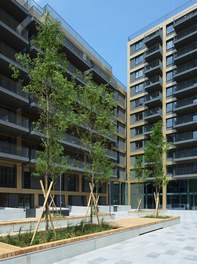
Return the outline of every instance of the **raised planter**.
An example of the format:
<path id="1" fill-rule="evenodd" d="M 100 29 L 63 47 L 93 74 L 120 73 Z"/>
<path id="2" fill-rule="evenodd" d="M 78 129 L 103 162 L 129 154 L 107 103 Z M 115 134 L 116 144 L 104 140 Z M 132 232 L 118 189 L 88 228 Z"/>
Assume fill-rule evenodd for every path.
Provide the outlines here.
<path id="1" fill-rule="evenodd" d="M 17 249 L 12 252 L 3 254 L 0 255 L 1 261 L 2 263 L 11 264 L 27 264 L 35 262 L 45 264 L 49 264 L 87 252 L 93 250 L 103 247 L 129 239 L 137 236 L 142 235 L 148 232 L 154 231 L 180 223 L 180 217 L 173 217 L 166 219 L 157 219 L 147 220 L 147 224 L 137 224 L 134 226 L 126 227 L 122 227 L 115 229 L 98 233 L 91 234 L 73 238 L 43 244 L 24 248 Z"/>

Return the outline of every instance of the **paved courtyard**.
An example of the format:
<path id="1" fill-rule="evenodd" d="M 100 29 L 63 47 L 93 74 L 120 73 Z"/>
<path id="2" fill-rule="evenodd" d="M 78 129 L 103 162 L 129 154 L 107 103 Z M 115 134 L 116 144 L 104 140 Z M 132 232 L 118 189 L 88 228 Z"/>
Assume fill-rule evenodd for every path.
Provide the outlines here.
<path id="1" fill-rule="evenodd" d="M 139 264 L 171 264 L 175 264 L 179 263 L 184 264 L 192 264 L 197 263 L 197 211 L 169 211 L 168 214 L 181 216 L 181 224 L 153 232 L 134 238 L 103 248 L 96 250 L 55 263 L 56 264 L 104 264 L 108 263 L 115 264 L 128 264 L 132 263 Z"/>

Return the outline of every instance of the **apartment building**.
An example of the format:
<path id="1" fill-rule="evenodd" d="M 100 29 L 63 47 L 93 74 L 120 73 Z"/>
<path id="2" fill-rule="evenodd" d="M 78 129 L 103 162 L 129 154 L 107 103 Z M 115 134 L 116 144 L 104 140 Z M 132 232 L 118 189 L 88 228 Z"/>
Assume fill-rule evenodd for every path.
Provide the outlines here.
<path id="1" fill-rule="evenodd" d="M 132 170 L 137 156 L 144 154 L 144 148 L 145 142 L 149 137 L 153 125 L 159 120 L 163 120 L 163 134 L 167 141 L 172 143 L 172 148 L 167 155 L 167 157 L 163 157 L 164 169 L 171 180 L 167 187 L 163 187 L 163 194 L 161 198 L 163 208 L 190 209 L 197 209 L 197 5 L 195 0 L 190 2 L 162 18 L 153 24 L 129 37 L 128 46 L 128 108 L 127 113 L 128 131 L 128 154 L 127 161 L 128 165 L 127 172 L 130 176 L 131 188 L 128 198 L 132 205 L 136 206 L 137 194 L 134 174 Z M 154 208 L 153 187 L 150 181 L 140 186 L 141 192 L 144 196 L 143 205 L 146 208 Z"/>
<path id="2" fill-rule="evenodd" d="M 99 192 L 100 200 L 99 204 L 122 204 L 126 203 L 125 198 L 126 185 L 125 181 L 126 177 L 126 88 L 113 76 L 111 66 L 84 40 L 47 4 L 43 9 L 37 3 L 32 0 L 8 0 L 0 2 L 0 207 L 36 207 L 42 205 L 43 199 L 38 177 L 37 179 L 31 175 L 34 168 L 35 160 L 35 154 L 39 147 L 40 138 L 38 133 L 33 129 L 32 120 L 37 113 L 37 108 L 34 102 L 30 101 L 28 95 L 21 91 L 20 84 L 11 78 L 12 71 L 9 68 L 10 63 L 20 68 L 15 59 L 15 54 L 19 52 L 29 52 L 33 54 L 37 52 L 36 47 L 31 46 L 31 39 L 35 37 L 37 31 L 36 26 L 41 20 L 45 13 L 49 11 L 52 16 L 61 22 L 65 34 L 64 45 L 64 49 L 69 63 L 67 72 L 69 76 L 74 76 L 78 70 L 82 73 L 80 77 L 76 77 L 76 82 L 84 84 L 85 80 L 84 75 L 84 71 L 91 71 L 95 83 L 100 84 L 104 83 L 113 89 L 115 95 L 118 103 L 117 112 L 117 137 L 109 139 L 109 144 L 110 148 L 106 150 L 106 154 L 115 164 L 113 177 L 110 183 L 103 185 Z M 55 187 L 55 200 L 58 207 L 60 203 L 60 193 L 61 195 L 62 206 L 69 205 L 86 205 L 88 197 L 89 191 L 88 181 L 85 177 L 85 157 L 82 145 L 77 135 L 71 134 L 67 130 L 64 144 L 64 148 L 69 155 L 70 167 L 58 181 Z"/>

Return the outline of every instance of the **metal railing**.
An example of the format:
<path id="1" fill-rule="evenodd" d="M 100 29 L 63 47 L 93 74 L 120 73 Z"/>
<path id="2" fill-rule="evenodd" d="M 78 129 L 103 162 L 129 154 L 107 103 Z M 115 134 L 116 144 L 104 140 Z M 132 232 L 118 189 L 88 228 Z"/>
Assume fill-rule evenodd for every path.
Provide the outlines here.
<path id="1" fill-rule="evenodd" d="M 188 46 L 180 49 L 175 53 L 175 58 L 176 58 L 189 52 L 189 53 L 195 51 L 193 50 L 197 49 L 197 43 L 195 43 L 193 44 Z"/>
<path id="2" fill-rule="evenodd" d="M 21 126 L 25 128 L 29 128 L 29 119 L 23 116 L 19 116 L 18 119 L 16 113 L 0 107 L 0 120 L 4 121 L 17 125 Z"/>
<path id="3" fill-rule="evenodd" d="M 178 100 L 175 105 L 175 108 L 177 108 L 193 104 L 197 104 L 197 95 L 195 95 L 195 96 L 187 98 L 181 99 L 183 100 Z"/>
<path id="4" fill-rule="evenodd" d="M 175 92 L 178 91 L 182 90 L 189 87 L 194 86 L 197 84 L 197 78 L 193 78 L 193 79 L 188 80 L 181 83 L 180 84 L 179 82 L 175 88 Z"/>
<path id="5" fill-rule="evenodd" d="M 185 37 L 185 36 L 190 37 L 190 35 L 194 33 L 196 30 L 197 32 L 197 26 L 193 26 L 187 29 L 182 31 L 178 34 L 177 35 L 175 38 L 175 42 L 180 40 Z"/>
<path id="6" fill-rule="evenodd" d="M 162 111 L 161 108 L 157 107 L 158 108 L 149 109 L 151 110 L 146 110 L 144 114 L 146 116 L 144 117 L 149 117 L 155 115 L 161 115 Z"/>
<path id="7" fill-rule="evenodd" d="M 197 139 L 197 131 L 188 131 L 190 132 L 186 132 L 179 134 L 175 134 L 174 141 L 174 142 L 178 142 L 182 141 L 189 140 Z"/>
<path id="8" fill-rule="evenodd" d="M 197 60 L 194 60 L 194 61 L 187 63 L 180 67 L 179 67 L 175 70 L 175 74 L 178 74 L 188 70 L 192 70 L 193 68 L 197 67 Z"/>
<path id="9" fill-rule="evenodd" d="M 20 83 L 17 82 L 5 76 L 1 75 L 0 76 L 0 85 L 1 87 L 6 89 L 9 90 L 9 91 L 21 96 L 27 99 L 28 98 L 28 94 L 26 94 L 26 93 L 22 91 Z"/>
<path id="10" fill-rule="evenodd" d="M 197 15 L 197 10 L 193 10 L 193 11 L 176 20 L 175 21 L 175 26 L 177 26 L 177 25 L 182 23 L 193 17 Z"/>
<path id="11" fill-rule="evenodd" d="M 163 16 L 160 18 L 151 23 L 145 27 L 134 33 L 128 37 L 128 39 L 129 41 L 135 38 L 136 37 L 137 37 L 145 32 L 158 25 L 164 21 L 168 19 L 173 16 L 174 16 L 188 7 L 189 7 L 194 4 L 196 4 L 196 0 L 191 0 L 187 2 L 177 8 L 171 12 L 170 12 L 164 16 Z"/>
<path id="12" fill-rule="evenodd" d="M 197 112 L 196 114 L 194 113 L 195 114 L 182 116 L 176 118 L 175 123 L 175 125 L 183 124 L 191 122 L 197 122 Z"/>

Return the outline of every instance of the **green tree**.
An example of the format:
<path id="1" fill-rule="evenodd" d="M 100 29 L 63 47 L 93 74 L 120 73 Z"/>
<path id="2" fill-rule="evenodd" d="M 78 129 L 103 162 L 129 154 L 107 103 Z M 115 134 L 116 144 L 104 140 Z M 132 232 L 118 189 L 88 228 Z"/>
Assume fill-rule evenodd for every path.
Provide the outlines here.
<path id="1" fill-rule="evenodd" d="M 152 182 L 155 189 L 154 196 L 156 208 L 155 213 L 155 217 L 159 216 L 158 215 L 159 203 L 159 195 L 162 188 L 162 186 L 167 184 L 169 180 L 166 175 L 163 165 L 163 158 L 166 154 L 169 148 L 169 146 L 166 142 L 163 136 L 162 131 L 162 121 L 158 121 L 154 126 L 149 140 L 147 140 L 145 149 L 144 154 L 144 159 L 148 176 L 152 178 Z"/>
<path id="2" fill-rule="evenodd" d="M 140 210 L 141 202 L 142 201 L 141 194 L 140 185 L 144 183 L 147 177 L 147 172 L 145 168 L 144 169 L 143 157 L 144 156 L 140 155 L 138 156 L 137 157 L 134 166 L 133 172 L 134 174 L 135 182 L 137 186 L 137 190 L 138 196 L 137 201 L 138 207 L 137 205 L 137 210 Z"/>
<path id="3" fill-rule="evenodd" d="M 64 53 L 62 51 L 62 45 L 64 37 L 62 32 L 60 23 L 50 19 L 50 15 L 47 14 L 44 21 L 38 28 L 37 38 L 32 41 L 32 46 L 36 46 L 38 50 L 36 57 L 33 57 L 29 54 L 17 54 L 16 59 L 26 70 L 29 81 L 27 85 L 23 84 L 23 90 L 28 93 L 30 97 L 37 105 L 39 112 L 39 116 L 37 120 L 34 120 L 34 129 L 41 134 L 41 149 L 38 153 L 38 157 L 36 158 L 35 171 L 34 176 L 44 176 L 45 193 L 48 189 L 49 181 L 52 179 L 55 185 L 56 178 L 68 168 L 65 156 L 64 155 L 64 148 L 60 141 L 64 139 L 66 130 L 69 125 L 74 122 L 73 102 L 75 99 L 75 83 L 66 78 L 67 72 L 67 60 Z M 16 78 L 20 77 L 18 69 L 12 65 L 11 67 L 14 72 L 13 76 Z M 48 229 L 49 209 L 47 204 L 46 209 L 46 229 Z"/>
<path id="4" fill-rule="evenodd" d="M 97 193 L 99 186 L 103 183 L 107 183 L 112 175 L 113 169 L 113 164 L 107 156 L 107 149 L 112 147 L 111 138 L 115 136 L 115 114 L 116 103 L 114 97 L 114 93 L 108 89 L 105 85 L 96 85 L 92 80 L 91 76 L 87 76 L 87 83 L 83 86 L 78 86 L 79 98 L 79 105 L 78 109 L 79 113 L 78 121 L 78 125 L 77 129 L 79 137 L 86 148 L 85 152 L 87 159 L 87 171 L 86 175 L 91 185 L 95 187 Z"/>

